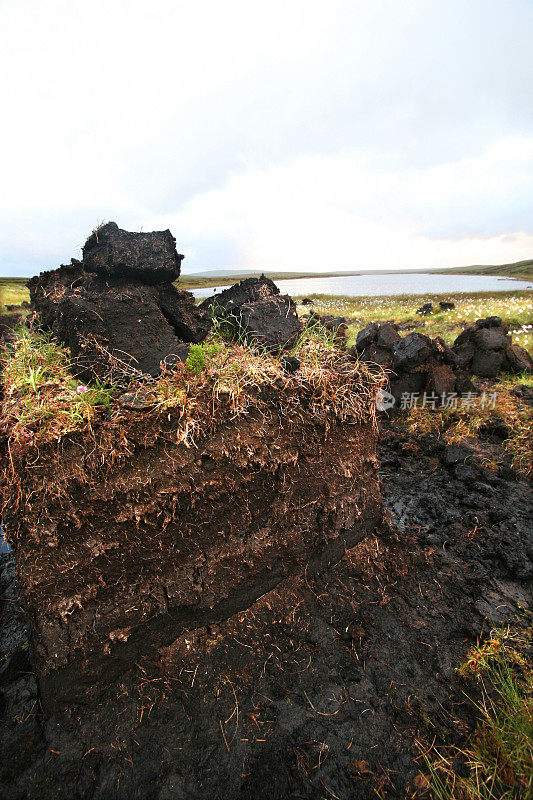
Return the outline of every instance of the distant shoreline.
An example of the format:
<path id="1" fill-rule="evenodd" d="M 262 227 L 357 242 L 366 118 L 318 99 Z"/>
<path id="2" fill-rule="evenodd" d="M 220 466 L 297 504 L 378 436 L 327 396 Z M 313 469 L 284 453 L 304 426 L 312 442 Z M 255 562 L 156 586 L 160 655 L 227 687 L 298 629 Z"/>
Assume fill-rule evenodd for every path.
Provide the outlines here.
<path id="1" fill-rule="evenodd" d="M 423 268 L 396 270 L 391 269 L 381 270 L 367 270 L 312 272 L 264 271 L 265 275 L 275 281 L 288 280 L 362 276 L 366 275 L 409 274 L 459 274 L 501 277 L 519 280 L 533 280 L 533 259 L 510 264 L 496 265 L 486 265 L 446 268 Z M 225 274 L 182 274 L 177 282 L 182 288 L 191 289 L 207 288 L 213 286 L 229 286 L 244 279 L 260 275 L 262 271 L 256 270 Z M 29 278 L 24 277 L 18 278 L 0 277 L 0 289 L 3 285 L 12 284 L 25 285 Z"/>
<path id="2" fill-rule="evenodd" d="M 516 265 L 487 266 L 475 267 L 409 269 L 399 270 L 371 270 L 324 272 L 317 273 L 313 272 L 304 273 L 290 272 L 276 272 L 264 271 L 265 275 L 275 281 L 305 279 L 316 279 L 338 277 L 361 277 L 366 275 L 411 274 L 450 274 L 485 275 L 520 280 L 533 280 L 533 260 L 523 263 L 522 271 L 508 269 Z M 204 288 L 212 286 L 229 286 L 241 280 L 261 274 L 258 270 L 228 275 L 209 276 L 181 275 L 178 284 L 189 289 Z"/>

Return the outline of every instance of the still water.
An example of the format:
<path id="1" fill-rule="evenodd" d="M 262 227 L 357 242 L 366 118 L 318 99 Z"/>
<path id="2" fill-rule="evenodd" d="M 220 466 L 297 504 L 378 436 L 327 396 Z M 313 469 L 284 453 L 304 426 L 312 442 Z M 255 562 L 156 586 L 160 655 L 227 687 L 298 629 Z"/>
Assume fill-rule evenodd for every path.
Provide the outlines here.
<path id="1" fill-rule="evenodd" d="M 323 294 L 357 296 L 370 296 L 412 294 L 432 295 L 465 292 L 518 290 L 533 289 L 533 283 L 529 281 L 522 281 L 492 276 L 417 273 L 373 274 L 369 273 L 364 275 L 322 278 L 307 278 L 277 281 L 280 291 L 297 297 L 316 293 Z M 221 291 L 228 286 L 219 286 L 192 290 L 196 298 L 204 298 Z"/>

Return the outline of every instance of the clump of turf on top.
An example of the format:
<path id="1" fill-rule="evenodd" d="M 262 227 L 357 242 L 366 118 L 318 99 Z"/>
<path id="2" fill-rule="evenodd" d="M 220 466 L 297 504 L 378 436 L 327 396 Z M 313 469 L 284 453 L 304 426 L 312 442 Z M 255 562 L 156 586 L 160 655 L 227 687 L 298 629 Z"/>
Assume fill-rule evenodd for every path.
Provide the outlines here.
<path id="1" fill-rule="evenodd" d="M 35 331 L 22 330 L 13 344 L 2 353 L 4 399 L 0 414 L 0 427 L 12 446 L 24 444 L 34 446 L 58 439 L 74 431 L 90 431 L 93 420 L 104 415 L 107 423 L 119 426 L 121 417 L 128 413 L 121 405 L 119 394 L 132 392 L 142 398 L 142 406 L 157 413 L 174 409 L 179 412 L 182 440 L 189 446 L 197 436 L 208 431 L 216 416 L 232 419 L 247 413 L 252 407 L 268 415 L 274 389 L 275 401 L 285 415 L 306 413 L 327 424 L 330 414 L 337 419 L 356 422 L 375 417 L 374 397 L 383 380 L 382 376 L 370 373 L 364 364 L 350 362 L 323 337 L 306 332 L 295 348 L 302 366 L 294 375 L 287 375 L 278 357 L 246 344 L 228 342 L 218 330 L 202 345 L 192 345 L 185 365 L 178 363 L 155 378 L 125 374 L 120 384 L 96 383 L 90 386 L 81 385 L 71 373 L 68 354 L 50 335 Z"/>

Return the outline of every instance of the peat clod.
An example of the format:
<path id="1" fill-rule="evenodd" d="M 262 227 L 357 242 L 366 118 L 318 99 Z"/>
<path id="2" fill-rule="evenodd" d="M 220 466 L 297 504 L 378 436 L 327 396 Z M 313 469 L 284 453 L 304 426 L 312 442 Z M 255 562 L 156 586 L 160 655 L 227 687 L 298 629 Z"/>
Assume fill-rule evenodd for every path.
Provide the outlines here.
<path id="1" fill-rule="evenodd" d="M 419 395 L 425 393 L 440 398 L 444 395 L 475 393 L 476 389 L 467 374 L 458 366 L 455 353 L 439 338 L 433 339 L 423 334 L 412 332 L 401 338 L 399 332 L 399 326 L 392 323 L 371 323 L 358 333 L 355 346 L 349 351 L 353 357 L 358 358 L 370 365 L 375 365 L 388 371 L 391 393 L 398 401 L 404 396 Z"/>
<path id="2" fill-rule="evenodd" d="M 95 273 L 104 278 L 123 278 L 140 281 L 147 284 L 171 283 L 179 279 L 181 263 L 184 257 L 176 252 L 176 241 L 169 230 L 150 232 L 131 232 L 120 229 L 115 222 L 109 222 L 93 232 L 83 247 L 83 259 L 84 267 L 87 272 Z"/>
<path id="3" fill-rule="evenodd" d="M 302 329 L 302 324 L 297 314 L 295 302 L 289 295 L 280 295 L 279 289 L 271 279 L 262 275 L 258 278 L 248 278 L 214 296 L 208 298 L 200 304 L 200 308 L 220 321 L 226 329 L 233 332 L 235 338 L 258 345 L 271 352 L 278 352 L 291 346 L 295 343 Z"/>
<path id="4" fill-rule="evenodd" d="M 253 342 L 272 352 L 276 352 L 290 347 L 295 344 L 302 327 L 296 311 L 296 305 L 293 299 L 287 295 L 266 297 L 251 303 L 244 304 L 239 308 L 238 329 L 247 342 Z"/>
<path id="5" fill-rule="evenodd" d="M 533 372 L 533 360 L 527 350 L 523 347 L 517 344 L 512 344 L 505 350 L 505 366 L 508 371 L 517 374 L 524 372 Z"/>
<path id="6" fill-rule="evenodd" d="M 202 308 L 211 310 L 217 318 L 221 318 L 236 315 L 242 305 L 249 304 L 267 297 L 280 296 L 280 290 L 273 281 L 262 274 L 260 277 L 253 277 L 245 279 L 235 284 L 219 293 L 207 298 L 199 305 Z"/>
<path id="7" fill-rule="evenodd" d="M 533 361 L 527 350 L 518 345 L 513 343 L 508 327 L 500 317 L 494 316 L 478 320 L 474 324 L 469 326 L 457 337 L 452 346 L 459 366 L 480 377 L 495 378 L 500 371 L 516 373 L 533 371 Z"/>
<path id="8" fill-rule="evenodd" d="M 178 289 L 170 282 L 178 276 L 181 256 L 177 254 L 174 240 L 169 231 L 149 233 L 132 233 L 119 229 L 116 223 L 109 223 L 91 235 L 83 249 L 84 259 L 41 274 L 28 282 L 32 303 L 39 314 L 42 326 L 51 331 L 70 350 L 73 372 L 85 381 L 159 375 L 162 365 L 168 368 L 187 359 L 189 343 L 202 341 L 210 330 L 211 322 L 209 315 L 197 307 L 192 294 Z"/>
<path id="9" fill-rule="evenodd" d="M 424 316 L 429 315 L 433 313 L 433 306 L 431 302 L 429 302 L 424 304 L 418 309 L 417 310 L 416 314 L 417 313 Z"/>

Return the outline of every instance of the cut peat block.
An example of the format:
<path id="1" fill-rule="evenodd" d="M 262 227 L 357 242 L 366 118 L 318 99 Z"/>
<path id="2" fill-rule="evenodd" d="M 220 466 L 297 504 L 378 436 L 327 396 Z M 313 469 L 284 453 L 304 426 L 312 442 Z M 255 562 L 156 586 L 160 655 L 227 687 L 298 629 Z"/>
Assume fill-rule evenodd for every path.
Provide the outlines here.
<path id="1" fill-rule="evenodd" d="M 198 376 L 181 364 L 179 372 L 116 400 L 111 411 L 95 412 L 87 424 L 61 434 L 34 427 L 30 433 L 16 414 L 21 402 L 6 370 L 5 398 L 1 421 L 7 455 L 2 480 L 5 528 L 16 555 L 18 572 L 33 635 L 35 665 L 44 706 L 91 700 L 128 670 L 157 663 L 162 651 L 186 631 L 221 621 L 245 609 L 288 577 L 321 569 L 337 561 L 366 535 L 379 533 L 383 514 L 375 449 L 374 398 L 378 380 L 361 365 L 350 363 L 332 351 L 300 352 L 301 368 L 289 376 L 274 359 L 250 356 L 245 348 L 223 348 Z"/>

